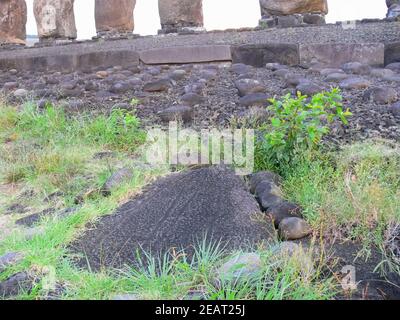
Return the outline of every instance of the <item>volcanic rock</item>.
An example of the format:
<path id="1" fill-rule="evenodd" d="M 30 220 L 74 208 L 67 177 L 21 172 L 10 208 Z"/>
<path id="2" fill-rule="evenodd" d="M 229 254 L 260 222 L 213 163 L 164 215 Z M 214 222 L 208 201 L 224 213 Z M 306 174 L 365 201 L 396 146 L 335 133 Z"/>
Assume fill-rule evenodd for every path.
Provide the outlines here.
<path id="1" fill-rule="evenodd" d="M 210 241 L 219 241 L 231 248 L 239 248 L 269 240 L 272 231 L 268 223 L 260 219 L 255 218 L 259 210 L 258 204 L 252 195 L 247 191 L 242 179 L 229 169 L 217 166 L 197 169 L 170 175 L 160 179 L 150 186 L 139 195 L 118 209 L 116 213 L 100 219 L 95 228 L 91 228 L 76 242 L 72 246 L 73 251 L 82 253 L 86 257 L 79 261 L 80 265 L 87 267 L 87 261 L 94 270 L 106 266 L 122 266 L 136 261 L 137 253 L 141 253 L 142 249 L 153 254 L 166 252 L 173 248 L 177 250 L 184 248 L 189 254 L 194 245 L 206 237 Z"/>
<path id="2" fill-rule="evenodd" d="M 364 95 L 363 98 L 364 101 L 372 101 L 378 104 L 388 104 L 396 101 L 397 99 L 397 92 L 393 88 L 383 87 L 374 87 L 367 90 Z"/>
<path id="3" fill-rule="evenodd" d="M 302 219 L 295 217 L 289 217 L 291 218 L 286 218 L 281 221 L 279 225 L 279 233 L 281 238 L 287 240 L 296 240 L 301 239 L 309 235 L 312 231 L 310 227 L 307 223 L 307 222 Z"/>
<path id="4" fill-rule="evenodd" d="M 179 105 L 175 105 L 177 106 L 173 106 L 166 108 L 166 109 L 159 112 L 160 117 L 164 122 L 168 122 L 172 121 L 181 120 L 184 122 L 190 122 L 193 118 L 193 111 L 191 107 L 187 106 Z"/>

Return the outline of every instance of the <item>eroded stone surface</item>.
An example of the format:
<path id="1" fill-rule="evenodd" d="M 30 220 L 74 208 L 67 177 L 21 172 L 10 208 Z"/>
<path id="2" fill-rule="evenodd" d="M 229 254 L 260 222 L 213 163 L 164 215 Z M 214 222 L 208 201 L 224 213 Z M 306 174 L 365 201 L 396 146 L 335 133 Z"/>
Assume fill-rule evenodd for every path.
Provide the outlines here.
<path id="1" fill-rule="evenodd" d="M 220 167 L 209 167 L 171 175 L 156 182 L 140 195 L 121 207 L 115 214 L 102 218 L 95 228 L 87 231 L 85 235 L 74 244 L 74 250 L 85 254 L 88 258 L 82 260 L 82 265 L 87 266 L 88 260 L 92 268 L 98 268 L 102 266 L 118 266 L 135 261 L 135 251 L 141 247 L 148 252 L 154 253 L 167 251 L 173 247 L 186 249 L 190 252 L 192 245 L 196 245 L 198 239 L 203 239 L 205 234 L 212 239 L 220 239 L 230 247 L 239 247 L 268 240 L 271 230 L 268 224 L 255 216 L 259 210 L 257 202 L 247 190 L 242 180 L 231 171 Z"/>
<path id="2" fill-rule="evenodd" d="M 264 14 L 275 15 L 280 16 L 289 15 L 299 13 L 321 13 L 328 14 L 328 5 L 327 0 L 282 0 L 278 1 L 274 0 L 260 0 L 261 9 Z"/>
<path id="3" fill-rule="evenodd" d="M 0 282 L 0 297 L 8 298 L 14 296 L 15 296 L 24 292 L 28 292 L 31 290 L 33 286 L 33 282 L 29 275 L 25 272 L 20 272 L 10 277 L 2 282 Z"/>
<path id="4" fill-rule="evenodd" d="M 237 283 L 237 282 L 242 280 L 247 281 L 252 278 L 258 275 L 262 269 L 262 263 L 261 258 L 258 254 L 254 253 L 242 253 L 236 255 L 232 257 L 217 270 L 217 278 L 220 283 L 227 282 Z"/>
<path id="5" fill-rule="evenodd" d="M 133 173 L 132 169 L 128 168 L 123 168 L 119 170 L 118 170 L 111 175 L 104 184 L 101 189 L 103 195 L 108 196 L 110 195 L 113 190 L 114 189 L 118 187 L 132 179 L 133 175 Z"/>
<path id="6" fill-rule="evenodd" d="M 8 267 L 18 263 L 19 262 L 23 259 L 23 255 L 21 253 L 15 252 L 9 252 L 0 257 L 0 274 Z"/>
<path id="7" fill-rule="evenodd" d="M 364 101 L 372 101 L 378 104 L 387 104 L 395 102 L 397 99 L 397 92 L 393 88 L 381 87 L 374 87 L 369 89 L 365 92 L 363 97 Z"/>
<path id="8" fill-rule="evenodd" d="M 158 0 L 160 20 L 162 28 L 164 32 L 176 32 L 183 28 L 188 27 L 203 27 L 203 13 L 202 0 Z"/>
<path id="9" fill-rule="evenodd" d="M 26 32 L 27 12 L 27 8 L 25 0 L 2 0 L 0 3 L 0 43 L 25 44 Z"/>
<path id="10" fill-rule="evenodd" d="M 193 118 L 193 110 L 191 107 L 182 105 L 175 105 L 177 106 L 173 106 L 166 108 L 166 109 L 159 112 L 159 115 L 162 120 L 162 121 L 167 123 L 173 121 L 177 121 L 190 122 Z"/>
<path id="11" fill-rule="evenodd" d="M 282 220 L 279 225 L 279 233 L 281 238 L 287 240 L 296 240 L 301 239 L 309 235 L 312 231 L 311 227 L 310 227 L 306 221 L 297 217 L 290 217 Z"/>
<path id="12" fill-rule="evenodd" d="M 107 0 L 95 0 L 95 16 L 96 30 L 99 36 L 105 33 L 132 33 L 134 29 L 134 9 L 136 4 L 136 0 L 115 0 L 111 1 Z"/>
<path id="13" fill-rule="evenodd" d="M 34 11 L 38 32 L 39 38 L 44 39 L 76 39 L 77 35 L 77 31 L 75 23 L 74 8 L 74 0 L 34 0 Z"/>

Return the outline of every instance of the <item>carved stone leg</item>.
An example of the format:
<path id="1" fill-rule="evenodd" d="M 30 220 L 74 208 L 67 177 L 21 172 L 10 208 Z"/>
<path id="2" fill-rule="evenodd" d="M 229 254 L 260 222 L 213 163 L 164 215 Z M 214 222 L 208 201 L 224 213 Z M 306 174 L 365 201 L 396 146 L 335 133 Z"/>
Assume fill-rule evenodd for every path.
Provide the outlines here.
<path id="1" fill-rule="evenodd" d="M 172 33 L 181 31 L 185 29 L 200 30 L 202 29 L 204 24 L 203 17 L 203 13 L 202 0 L 158 0 L 159 6 L 159 12 L 161 23 L 162 29 L 160 33 Z"/>
<path id="2" fill-rule="evenodd" d="M 136 4 L 136 0 L 95 0 L 95 15 L 96 29 L 98 36 L 105 36 L 113 34 L 128 34 L 133 32 L 134 28 L 134 9 Z"/>
<path id="3" fill-rule="evenodd" d="M 25 45 L 26 33 L 27 11 L 25 0 L 0 0 L 0 43 L 19 44 Z"/>
<path id="4" fill-rule="evenodd" d="M 327 0 L 283 0 L 279 1 L 273 0 L 260 0 L 260 5 L 262 18 L 260 21 L 260 26 L 265 28 L 270 27 L 293 27 L 303 25 L 320 25 L 325 24 L 325 16 L 328 12 L 328 5 Z"/>
<path id="5" fill-rule="evenodd" d="M 73 5 L 74 7 L 74 0 L 34 0 L 34 13 L 37 25 L 39 38 L 41 41 L 63 39 L 76 39 L 77 33 Z"/>
<path id="6" fill-rule="evenodd" d="M 400 0 L 386 0 L 386 2 L 388 9 L 387 18 L 395 20 L 400 20 Z"/>

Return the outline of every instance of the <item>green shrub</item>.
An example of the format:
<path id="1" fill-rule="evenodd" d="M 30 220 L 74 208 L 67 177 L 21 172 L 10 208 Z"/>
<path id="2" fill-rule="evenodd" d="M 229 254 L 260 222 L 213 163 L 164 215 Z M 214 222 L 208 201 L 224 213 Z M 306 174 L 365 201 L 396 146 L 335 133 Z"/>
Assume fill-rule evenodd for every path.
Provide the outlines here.
<path id="1" fill-rule="evenodd" d="M 282 100 L 270 99 L 271 104 L 267 109 L 271 113 L 270 124 L 265 125 L 261 128 L 264 133 L 264 139 L 258 147 L 259 154 L 261 158 L 256 159 L 256 163 L 272 168 L 282 169 L 282 166 L 286 166 L 292 163 L 294 159 L 297 159 L 308 152 L 318 148 L 323 137 L 329 133 L 329 125 L 336 121 L 340 121 L 345 124 L 348 124 L 348 118 L 352 113 L 348 110 L 344 111 L 341 103 L 342 99 L 339 89 L 335 88 L 328 92 L 323 92 L 315 95 L 309 99 L 299 93 L 296 98 L 292 98 L 290 94 L 284 96 Z"/>

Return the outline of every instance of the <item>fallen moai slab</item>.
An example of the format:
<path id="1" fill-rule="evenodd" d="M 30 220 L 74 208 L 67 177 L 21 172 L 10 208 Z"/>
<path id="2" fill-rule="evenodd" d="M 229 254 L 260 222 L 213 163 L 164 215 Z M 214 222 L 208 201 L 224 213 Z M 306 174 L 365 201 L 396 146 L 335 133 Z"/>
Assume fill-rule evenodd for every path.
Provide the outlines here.
<path id="1" fill-rule="evenodd" d="M 13 57 L 9 57 L 4 59 L 0 59 L 0 69 L 16 69 L 34 71 L 62 71 L 67 72 L 82 71 L 112 67 L 116 65 L 126 67 L 140 64 L 139 63 L 139 55 L 137 52 L 129 50 L 109 50 L 105 51 L 88 51 L 84 53 L 71 53 L 52 55 L 54 54 L 48 54 L 44 51 L 44 55 L 31 55 L 33 56 L 26 55 Z"/>
<path id="2" fill-rule="evenodd" d="M 208 167 L 170 175 L 157 181 L 139 196 L 124 205 L 114 214 L 104 217 L 91 229 L 84 234 L 72 247 L 73 251 L 82 253 L 85 257 L 80 261 L 80 265 L 85 266 L 89 263 L 91 268 L 98 269 L 102 267 L 118 267 L 135 262 L 136 252 L 142 248 L 147 252 L 156 253 L 166 252 L 172 248 L 190 249 L 205 237 L 216 241 L 220 240 L 231 248 L 242 247 L 269 240 L 274 231 L 270 222 L 263 218 L 256 200 L 248 191 L 242 179 L 231 171 L 220 167 Z"/>
<path id="3" fill-rule="evenodd" d="M 288 43 L 270 43 L 266 44 L 253 44 L 237 46 L 232 46 L 232 63 L 241 63 L 249 65 L 256 67 L 264 67 L 268 63 L 278 63 L 286 65 L 294 66 L 300 64 L 299 55 L 299 48 L 298 44 Z"/>
<path id="4" fill-rule="evenodd" d="M 400 42 L 393 42 L 395 43 L 390 43 L 385 45 L 385 65 L 389 65 L 389 64 L 397 62 L 400 62 Z"/>
<path id="5" fill-rule="evenodd" d="M 142 51 L 140 53 L 140 60 L 146 64 L 169 64 L 192 63 L 217 62 L 220 61 L 232 61 L 230 46 L 226 45 L 208 45 L 206 46 L 187 46 L 179 47 L 161 48 Z"/>
<path id="6" fill-rule="evenodd" d="M 305 67 L 310 67 L 311 65 L 316 63 L 321 65 L 333 67 L 340 67 L 345 63 L 355 61 L 376 67 L 380 67 L 384 65 L 385 47 L 383 43 L 361 43 L 357 44 L 345 43 L 334 43 L 330 44 L 300 44 L 299 49 L 299 60 L 301 65 Z"/>

